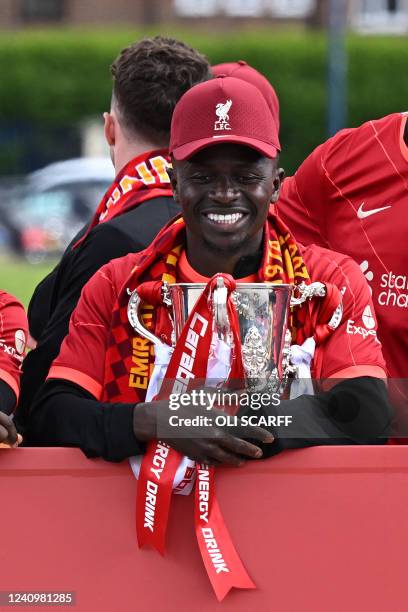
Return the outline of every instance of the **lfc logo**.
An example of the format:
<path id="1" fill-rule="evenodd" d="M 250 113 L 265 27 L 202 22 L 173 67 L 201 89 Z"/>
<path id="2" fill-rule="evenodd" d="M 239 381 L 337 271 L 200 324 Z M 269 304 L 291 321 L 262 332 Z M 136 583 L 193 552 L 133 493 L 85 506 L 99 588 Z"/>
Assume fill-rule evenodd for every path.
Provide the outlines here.
<path id="1" fill-rule="evenodd" d="M 232 105 L 232 100 L 230 99 L 224 103 L 220 103 L 216 104 L 215 112 L 218 118 L 215 122 L 214 126 L 214 130 L 218 131 L 223 130 L 231 130 L 229 122 L 229 117 L 228 113 Z"/>

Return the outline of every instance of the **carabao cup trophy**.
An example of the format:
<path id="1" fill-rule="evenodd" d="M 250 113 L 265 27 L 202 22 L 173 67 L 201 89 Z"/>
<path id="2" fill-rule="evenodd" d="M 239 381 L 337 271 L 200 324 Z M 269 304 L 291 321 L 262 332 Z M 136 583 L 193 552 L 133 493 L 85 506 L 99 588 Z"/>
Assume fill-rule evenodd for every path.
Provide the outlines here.
<path id="1" fill-rule="evenodd" d="M 238 314 L 242 356 L 245 375 L 244 387 L 251 390 L 264 390 L 270 393 L 283 393 L 290 378 L 296 374 L 296 367 L 290 363 L 291 330 L 288 328 L 290 308 L 301 304 L 307 299 L 317 296 L 324 297 L 326 288 L 322 283 L 302 284 L 296 287 L 288 284 L 238 283 L 231 296 Z M 173 324 L 173 347 L 177 341 L 190 314 L 206 285 L 202 283 L 178 283 L 169 285 L 163 282 L 163 303 L 168 306 Z M 211 296 L 214 319 L 214 334 L 222 341 L 228 344 L 232 342 L 232 337 L 227 309 L 227 289 L 224 284 L 223 277 L 219 276 Z M 155 344 L 161 344 L 160 340 L 141 323 L 139 315 L 140 299 L 136 290 L 131 295 L 128 307 L 128 318 L 135 331 Z"/>

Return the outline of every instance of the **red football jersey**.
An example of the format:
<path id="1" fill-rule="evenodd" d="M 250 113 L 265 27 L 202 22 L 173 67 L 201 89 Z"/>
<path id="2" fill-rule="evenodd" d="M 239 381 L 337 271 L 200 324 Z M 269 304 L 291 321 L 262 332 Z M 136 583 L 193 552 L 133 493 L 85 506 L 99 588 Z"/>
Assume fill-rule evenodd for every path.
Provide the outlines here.
<path id="1" fill-rule="evenodd" d="M 18 400 L 20 384 L 21 366 L 25 352 L 26 342 L 28 335 L 28 325 L 26 313 L 22 305 L 12 296 L 0 290 L 0 378 L 11 387 Z"/>
<path id="2" fill-rule="evenodd" d="M 377 120 L 370 121 L 357 128 L 343 130 L 320 146 L 306 159 L 293 176 L 284 181 L 277 207 L 279 214 L 302 244 L 314 243 L 350 255 L 360 266 L 369 284 L 379 327 L 378 331 L 390 376 L 398 378 L 408 377 L 408 250 L 406 244 L 408 232 L 408 218 L 404 210 L 408 195 L 408 148 L 403 139 L 407 113 L 396 113 Z"/>
<path id="3" fill-rule="evenodd" d="M 327 341 L 317 348 L 313 362 L 313 374 L 315 378 L 346 378 L 364 376 L 385 377 L 385 364 L 376 334 L 376 326 L 369 289 L 357 264 L 351 258 L 313 246 L 304 249 L 303 256 L 312 280 L 326 281 L 337 285 L 343 295 L 344 312 L 342 322 Z M 125 257 L 114 260 L 100 269 L 84 288 L 77 306 L 72 316 L 68 335 L 63 342 L 60 353 L 51 368 L 48 377 L 64 379 L 78 384 L 97 398 L 101 399 L 108 336 L 113 308 L 118 294 L 140 255 L 132 254 Z M 185 261 L 180 272 L 184 282 L 190 273 Z M 191 280 L 197 281 L 196 272 Z"/>

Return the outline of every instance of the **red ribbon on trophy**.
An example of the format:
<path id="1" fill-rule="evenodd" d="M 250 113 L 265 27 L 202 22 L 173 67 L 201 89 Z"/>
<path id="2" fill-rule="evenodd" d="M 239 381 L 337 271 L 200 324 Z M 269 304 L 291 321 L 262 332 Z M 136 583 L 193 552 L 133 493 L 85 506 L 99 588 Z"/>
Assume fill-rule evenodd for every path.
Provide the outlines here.
<path id="1" fill-rule="evenodd" d="M 210 304 L 210 298 L 217 282 L 217 277 L 222 276 L 227 292 L 227 309 L 230 327 L 233 339 L 233 352 L 229 380 L 234 379 L 243 380 L 244 376 L 243 370 L 237 312 L 231 300 L 231 293 L 237 285 L 231 276 L 223 274 L 211 279 L 190 314 L 171 357 L 162 386 L 157 399 L 167 399 L 171 393 L 181 393 L 186 392 L 193 387 L 195 380 L 206 380 L 209 354 L 214 328 L 213 314 Z M 256 588 L 248 575 L 234 547 L 215 496 L 214 468 L 198 463 L 195 500 L 195 515 L 196 533 L 201 554 L 210 580 L 219 601 L 223 599 L 231 588 Z M 143 458 L 138 482 L 136 522 L 139 546 L 150 545 L 164 555 L 166 531 L 174 479 L 182 455 L 161 441 L 151 441 L 148 446 L 147 451 Z"/>
<path id="2" fill-rule="evenodd" d="M 232 588 L 251 589 L 256 587 L 247 572 L 234 546 L 221 512 L 215 493 L 215 468 L 204 464 L 197 464 L 197 474 L 195 496 L 195 526 L 197 539 L 201 555 L 208 575 L 218 600 L 222 601 Z"/>

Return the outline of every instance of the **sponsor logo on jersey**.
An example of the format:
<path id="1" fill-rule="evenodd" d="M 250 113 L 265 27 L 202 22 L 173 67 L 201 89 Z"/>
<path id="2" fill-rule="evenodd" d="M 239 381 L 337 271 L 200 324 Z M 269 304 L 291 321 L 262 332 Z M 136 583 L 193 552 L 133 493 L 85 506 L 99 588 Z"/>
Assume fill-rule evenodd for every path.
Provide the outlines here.
<path id="1" fill-rule="evenodd" d="M 24 331 L 20 329 L 16 331 L 15 336 L 15 346 L 17 351 L 21 356 L 24 352 L 26 347 L 26 339 Z"/>
<path id="2" fill-rule="evenodd" d="M 362 315 L 362 321 L 363 325 L 356 325 L 354 320 L 350 319 L 347 322 L 346 326 L 346 330 L 347 334 L 354 335 L 361 335 L 365 339 L 370 336 L 374 336 L 374 338 L 377 342 L 377 336 L 375 328 L 375 319 L 372 313 L 370 305 L 367 305 L 364 309 Z"/>
<path id="3" fill-rule="evenodd" d="M 362 319 L 365 326 L 368 330 L 375 328 L 375 320 L 372 313 L 370 306 L 371 305 L 367 305 L 364 310 L 362 315 Z"/>
<path id="4" fill-rule="evenodd" d="M 403 308 L 408 308 L 408 276 L 401 274 L 397 275 L 390 271 L 381 275 L 380 286 L 381 290 L 378 295 L 378 304 L 381 306 Z"/>
<path id="5" fill-rule="evenodd" d="M 8 344 L 6 342 L 4 339 L 0 338 L 0 352 L 4 352 L 7 355 L 15 359 L 21 364 L 23 360 L 23 355 L 19 352 L 17 351 L 15 347 Z"/>
<path id="6" fill-rule="evenodd" d="M 373 297 L 375 303 L 383 307 L 408 308 L 408 276 L 403 274 L 396 274 L 392 271 L 390 271 L 381 275 L 379 293 L 376 289 L 375 295 Z M 369 284 L 374 279 L 374 274 L 369 268 L 369 262 L 366 260 L 360 263 L 360 268 Z M 373 294 L 372 286 L 368 285 L 372 294 Z"/>

